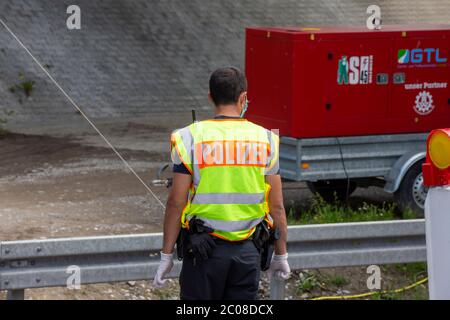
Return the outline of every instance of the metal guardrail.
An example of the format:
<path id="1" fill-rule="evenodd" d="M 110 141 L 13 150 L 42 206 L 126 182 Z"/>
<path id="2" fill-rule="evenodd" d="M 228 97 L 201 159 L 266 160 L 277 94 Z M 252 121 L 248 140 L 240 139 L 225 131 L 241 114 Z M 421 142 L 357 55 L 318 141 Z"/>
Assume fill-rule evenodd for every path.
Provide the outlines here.
<path id="1" fill-rule="evenodd" d="M 0 242 L 0 290 L 8 290 L 8 299 L 24 299 L 24 289 L 61 286 L 66 286 L 69 275 L 68 268 L 73 265 L 79 267 L 81 284 L 129 281 L 134 280 L 149 280 L 154 277 L 159 263 L 159 251 L 162 246 L 162 233 L 148 234 L 32 240 Z M 423 220 L 345 223 L 297 226 L 289 226 L 288 239 L 289 262 L 292 270 L 346 266 L 399 263 L 426 261 L 425 232 L 425 225 Z M 285 282 L 275 279 L 271 284 L 270 299 L 284 299 Z M 181 268 L 181 263 L 177 261 L 169 277 L 177 277 Z"/>

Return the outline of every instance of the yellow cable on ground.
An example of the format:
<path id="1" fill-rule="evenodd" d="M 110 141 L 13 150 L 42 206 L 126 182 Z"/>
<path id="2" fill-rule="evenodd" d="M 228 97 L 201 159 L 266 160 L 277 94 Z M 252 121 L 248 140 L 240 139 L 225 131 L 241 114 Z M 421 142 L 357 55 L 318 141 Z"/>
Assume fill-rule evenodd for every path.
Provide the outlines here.
<path id="1" fill-rule="evenodd" d="M 424 283 L 428 281 L 428 278 L 424 278 L 408 286 L 394 290 L 376 291 L 370 292 L 354 295 L 329 296 L 324 296 L 308 299 L 311 300 L 339 300 L 352 299 L 356 299 L 370 296 L 378 294 L 394 293 L 398 293 L 406 291 L 418 286 L 419 285 Z"/>

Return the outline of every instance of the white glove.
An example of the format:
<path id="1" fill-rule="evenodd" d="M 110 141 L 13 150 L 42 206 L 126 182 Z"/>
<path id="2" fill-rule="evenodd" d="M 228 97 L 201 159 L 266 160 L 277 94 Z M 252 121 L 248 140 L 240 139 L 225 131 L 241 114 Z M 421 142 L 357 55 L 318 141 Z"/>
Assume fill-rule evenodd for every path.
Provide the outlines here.
<path id="1" fill-rule="evenodd" d="M 279 278 L 285 280 L 289 279 L 291 270 L 287 259 L 288 259 L 288 255 L 287 253 L 283 255 L 273 255 L 272 258 L 270 266 L 268 270 L 268 274 L 269 280 L 270 281 L 274 275 Z"/>
<path id="2" fill-rule="evenodd" d="M 174 265 L 173 260 L 173 254 L 165 254 L 161 251 L 161 260 L 154 279 L 153 284 L 156 288 L 162 288 L 165 284 L 167 280 L 168 279 L 163 279 L 165 275 L 169 273 Z"/>

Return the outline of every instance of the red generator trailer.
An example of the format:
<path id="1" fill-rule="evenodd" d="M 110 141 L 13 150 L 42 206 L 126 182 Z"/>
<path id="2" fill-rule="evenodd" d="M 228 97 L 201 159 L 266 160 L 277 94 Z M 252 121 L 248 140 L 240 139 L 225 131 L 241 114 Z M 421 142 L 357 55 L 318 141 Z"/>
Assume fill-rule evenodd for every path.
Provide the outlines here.
<path id="1" fill-rule="evenodd" d="M 346 197 L 359 186 L 379 185 L 394 195 L 401 209 L 408 207 L 422 215 L 427 189 L 423 185 L 421 166 L 425 157 L 425 143 L 427 135 L 431 130 L 450 126 L 450 25 L 420 25 L 415 26 L 385 26 L 380 30 L 351 27 L 295 28 L 246 28 L 246 74 L 248 81 L 248 97 L 252 105 L 248 112 L 248 119 L 267 128 L 278 130 L 281 138 L 280 159 L 282 177 L 289 180 L 306 181 L 311 190 L 320 194 L 326 199 Z"/>

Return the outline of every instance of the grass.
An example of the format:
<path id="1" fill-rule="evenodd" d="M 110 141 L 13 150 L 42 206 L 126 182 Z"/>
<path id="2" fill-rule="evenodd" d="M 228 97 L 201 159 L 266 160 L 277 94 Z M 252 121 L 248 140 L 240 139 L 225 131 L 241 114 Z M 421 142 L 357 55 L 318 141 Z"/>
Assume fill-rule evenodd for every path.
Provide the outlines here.
<path id="1" fill-rule="evenodd" d="M 411 300 L 428 300 L 429 298 L 428 292 L 426 288 L 420 287 L 416 289 L 415 289 L 411 296 L 410 295 Z"/>
<path id="2" fill-rule="evenodd" d="M 306 273 L 307 272 L 303 273 L 299 280 L 297 284 L 297 294 L 302 294 L 308 292 L 308 293 L 315 289 L 319 287 L 319 281 L 315 275 L 314 274 Z"/>
<path id="3" fill-rule="evenodd" d="M 410 210 L 400 213 L 394 204 L 372 204 L 364 203 L 352 206 L 348 206 L 338 201 L 331 203 L 326 202 L 320 196 L 315 196 L 307 206 L 300 209 L 292 205 L 288 210 L 288 224 L 317 224 L 371 221 L 405 219 L 415 219 L 416 215 Z M 296 295 L 303 296 L 339 295 L 340 290 L 351 292 L 350 295 L 361 293 L 370 292 L 366 287 L 367 274 L 363 272 L 355 277 L 338 273 L 324 275 L 318 270 L 310 270 L 307 272 L 303 271 L 296 283 Z M 381 265 L 382 275 L 382 290 L 392 291 L 413 284 L 427 276 L 427 263 L 409 263 L 407 264 Z M 427 284 L 422 284 L 405 292 L 377 292 L 373 295 L 362 299 L 383 300 L 402 300 L 406 299 L 419 300 L 428 300 Z"/>
<path id="4" fill-rule="evenodd" d="M 351 208 L 337 201 L 333 203 L 329 203 L 325 201 L 320 196 L 315 196 L 312 200 L 309 208 L 298 214 L 293 206 L 288 211 L 288 224 L 313 224 L 336 223 L 370 221 L 391 220 L 400 218 L 396 212 L 396 208 L 394 204 L 389 204 L 383 203 L 381 206 L 377 205 L 364 203 L 357 208 Z M 408 217 L 413 217 L 413 213 L 407 213 Z"/>
<path id="5" fill-rule="evenodd" d="M 408 263 L 388 265 L 381 266 L 382 274 L 401 274 L 403 281 L 410 285 L 418 281 L 427 277 L 427 264 L 424 262 L 420 262 L 416 263 Z M 407 291 L 402 292 L 398 292 L 378 293 L 370 298 L 372 299 L 387 300 L 404 300 L 405 298 L 413 300 L 428 300 L 428 295 L 427 284 L 423 284 L 418 286 Z M 394 290 L 398 288 L 391 284 L 391 285 L 384 289 L 387 290 Z M 402 286 L 396 285 L 400 287 Z"/>
<path id="6" fill-rule="evenodd" d="M 398 264 L 394 265 L 394 266 L 398 271 L 407 273 L 407 274 L 411 275 L 412 279 L 412 280 L 417 281 L 417 278 L 427 273 L 427 264 L 424 262 L 416 262 L 418 263 Z"/>
<path id="7" fill-rule="evenodd" d="M 375 293 L 372 297 L 371 295 L 371 300 L 402 300 L 401 295 L 398 293 L 393 292 L 389 292 L 387 293 Z"/>
<path id="8" fill-rule="evenodd" d="M 173 290 L 170 288 L 156 288 L 158 289 L 154 289 L 153 293 L 161 300 L 169 300 L 173 295 Z"/>
<path id="9" fill-rule="evenodd" d="M 357 205 L 348 205 L 337 200 L 331 203 L 326 201 L 317 194 L 310 201 L 308 206 L 300 208 L 293 203 L 287 205 L 288 219 L 288 224 L 313 224 L 336 223 L 353 222 L 376 221 L 386 220 L 407 219 L 417 219 L 416 213 L 409 209 L 399 212 L 399 208 L 393 203 L 371 204 L 364 202 Z"/>
<path id="10" fill-rule="evenodd" d="M 343 276 L 339 275 L 337 275 L 329 279 L 329 283 L 337 287 L 342 287 L 348 284 L 349 284 L 349 280 Z"/>
<path id="11" fill-rule="evenodd" d="M 360 294 L 373 293 L 365 297 L 359 297 L 353 299 L 386 300 L 428 300 L 428 287 L 427 283 L 423 283 L 407 290 L 396 292 L 395 291 L 409 286 L 426 277 L 426 263 L 409 263 L 406 264 L 380 265 L 382 278 L 380 290 L 371 290 L 367 288 L 366 283 L 368 275 L 366 272 L 366 267 L 352 267 L 352 271 L 345 267 L 337 268 L 306 270 L 300 272 L 295 284 L 294 290 L 297 297 L 303 299 L 326 296 L 356 296 Z"/>

